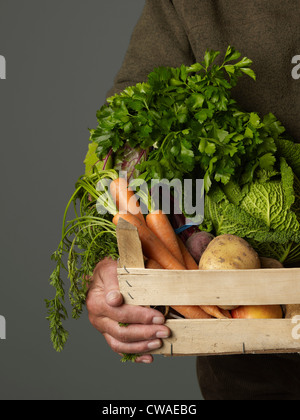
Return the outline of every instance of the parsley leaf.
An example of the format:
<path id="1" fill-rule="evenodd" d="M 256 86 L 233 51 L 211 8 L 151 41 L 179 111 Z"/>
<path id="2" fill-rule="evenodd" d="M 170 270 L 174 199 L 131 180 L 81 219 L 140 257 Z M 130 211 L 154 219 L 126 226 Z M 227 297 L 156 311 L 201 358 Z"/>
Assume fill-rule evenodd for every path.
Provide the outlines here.
<path id="1" fill-rule="evenodd" d="M 147 83 L 139 83 L 108 99 L 108 105 L 102 107 L 97 113 L 98 126 L 91 133 L 90 140 L 97 144 L 97 154 L 100 160 L 105 158 L 110 149 L 117 153 L 128 146 L 148 150 L 147 160 L 138 166 L 142 178 L 148 180 L 154 177 L 172 179 L 175 175 L 181 177 L 196 170 L 205 176 L 205 188 L 208 192 L 214 180 L 225 185 L 234 177 L 238 177 L 245 183 L 251 182 L 255 176 L 255 172 L 261 169 L 272 170 L 275 161 L 273 156 L 276 151 L 275 137 L 281 130 L 280 123 L 271 116 L 262 121 L 257 113 L 246 113 L 241 110 L 231 96 L 231 90 L 237 83 L 239 78 L 245 74 L 255 79 L 255 73 L 251 70 L 252 60 L 246 57 L 241 58 L 241 54 L 230 45 L 220 66 L 216 64 L 216 60 L 220 55 L 220 51 L 206 50 L 203 62 L 194 64 L 188 67 L 183 65 L 177 68 L 167 67 L 159 67 L 150 72 Z"/>

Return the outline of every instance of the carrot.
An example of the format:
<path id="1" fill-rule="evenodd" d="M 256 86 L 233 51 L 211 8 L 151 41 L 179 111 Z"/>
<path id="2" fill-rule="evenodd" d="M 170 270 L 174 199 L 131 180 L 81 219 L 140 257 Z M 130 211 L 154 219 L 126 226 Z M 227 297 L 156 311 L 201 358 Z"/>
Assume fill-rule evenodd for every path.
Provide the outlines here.
<path id="1" fill-rule="evenodd" d="M 129 186 L 127 181 L 123 178 L 117 178 L 111 182 L 110 187 L 110 192 L 116 205 L 119 212 L 123 212 L 127 213 L 128 212 L 136 216 L 142 223 L 146 224 L 144 216 L 142 212 L 138 201 L 133 190 Z"/>
<path id="2" fill-rule="evenodd" d="M 113 219 L 113 223 L 117 226 L 119 218 L 122 218 L 136 227 L 138 231 L 139 237 L 141 241 L 144 255 L 148 258 L 154 260 L 161 265 L 163 269 L 176 270 L 186 270 L 185 266 L 180 263 L 171 253 L 165 246 L 157 236 L 139 219 L 135 216 L 129 213 L 125 214 L 117 213 Z"/>
<path id="3" fill-rule="evenodd" d="M 215 318 L 222 319 L 232 318 L 230 314 L 226 315 L 226 312 L 225 312 L 218 307 L 216 306 L 201 306 L 202 309 L 208 314 Z"/>
<path id="4" fill-rule="evenodd" d="M 153 260 L 160 265 L 162 269 L 177 270 L 186 270 L 186 267 L 179 262 L 171 253 L 157 236 L 150 230 L 146 224 L 142 222 L 135 216 L 129 213 L 125 214 L 118 213 L 113 217 L 113 222 L 116 226 L 120 218 L 122 218 L 136 227 L 142 244 L 144 255 L 149 259 Z M 183 306 L 174 306 L 173 308 L 187 318 L 195 319 L 200 318 L 200 319 L 213 317 L 220 318 L 227 318 L 220 310 L 218 307 L 185 305 Z"/>
<path id="5" fill-rule="evenodd" d="M 224 310 L 226 309 L 219 308 L 220 312 L 224 314 L 226 318 L 232 319 L 232 316 L 229 310 Z"/>
<path id="6" fill-rule="evenodd" d="M 204 311 L 202 310 L 200 306 L 192 306 L 194 305 L 182 306 L 177 305 L 171 307 L 186 318 L 189 319 L 211 319 L 212 317 Z"/>
<path id="7" fill-rule="evenodd" d="M 209 319 L 217 316 L 218 314 L 219 319 L 222 314 L 221 309 L 219 312 L 217 307 L 211 307 L 207 306 L 205 307 L 194 305 L 176 305 L 178 306 L 172 306 L 173 310 L 174 309 L 183 316 L 188 319 Z M 155 261 L 149 259 L 146 264 L 146 269 L 162 269 L 161 265 Z M 181 243 L 185 247 L 182 241 L 178 238 Z M 187 252 L 186 253 L 190 255 L 188 250 L 185 248 Z M 191 268 L 189 269 L 194 269 L 193 264 Z M 195 261 L 193 260 L 196 265 Z"/>
<path id="8" fill-rule="evenodd" d="M 162 269 L 161 265 L 156 262 L 156 261 L 152 259 L 149 259 L 147 260 L 145 265 L 146 269 Z"/>
<path id="9" fill-rule="evenodd" d="M 150 213 L 146 216 L 146 223 L 150 230 L 163 242 L 166 247 L 177 259 L 181 264 L 185 266 L 185 262 L 180 248 L 177 239 L 176 235 L 172 226 L 166 214 L 161 210 L 157 210 Z"/>
<path id="10" fill-rule="evenodd" d="M 186 266 L 188 270 L 198 270 L 199 268 L 197 264 L 192 256 L 179 236 L 177 236 L 177 240 L 183 256 L 185 263 Z"/>

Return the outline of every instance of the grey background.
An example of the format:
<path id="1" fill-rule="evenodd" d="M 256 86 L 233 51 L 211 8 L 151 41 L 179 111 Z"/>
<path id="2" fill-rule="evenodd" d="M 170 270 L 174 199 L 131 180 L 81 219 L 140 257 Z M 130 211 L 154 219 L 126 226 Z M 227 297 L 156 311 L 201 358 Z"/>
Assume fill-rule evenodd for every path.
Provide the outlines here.
<path id="1" fill-rule="evenodd" d="M 53 297 L 54 290 L 47 282 L 53 267 L 50 256 L 59 243 L 63 212 L 77 179 L 83 173 L 83 160 L 88 147 L 89 129 L 96 126 L 96 112 L 104 102 L 105 97 L 122 62 L 132 31 L 144 5 L 144 0 L 66 0 L 62 1 L 28 0 L 1 0 L 0 19 L 0 55 L 5 56 L 7 63 L 7 80 L 0 80 L 0 123 L 1 157 L 0 167 L 2 184 L 1 205 L 1 257 L 0 314 L 6 318 L 6 340 L 0 340 L 0 399 L 96 399 L 100 400 L 135 399 L 201 399 L 196 376 L 195 357 L 173 358 L 156 357 L 153 365 L 121 364 L 119 355 L 112 352 L 101 335 L 90 325 L 85 311 L 81 319 L 76 321 L 71 319 L 65 324 L 71 336 L 63 353 L 56 353 L 51 346 L 44 299 Z"/>

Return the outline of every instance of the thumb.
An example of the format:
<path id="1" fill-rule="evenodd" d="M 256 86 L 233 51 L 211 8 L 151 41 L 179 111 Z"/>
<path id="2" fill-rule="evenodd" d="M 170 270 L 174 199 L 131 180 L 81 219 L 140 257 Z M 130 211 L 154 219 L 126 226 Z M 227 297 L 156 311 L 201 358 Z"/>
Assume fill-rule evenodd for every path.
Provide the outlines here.
<path id="1" fill-rule="evenodd" d="M 106 295 L 106 303 L 110 306 L 114 307 L 121 306 L 123 303 L 123 297 L 119 290 L 115 289 L 116 290 L 110 290 Z"/>
<path id="2" fill-rule="evenodd" d="M 117 262 L 107 258 L 103 260 L 100 266 L 100 273 L 104 287 L 105 298 L 107 304 L 113 307 L 119 306 L 123 304 L 123 297 L 119 289 L 119 284 L 117 274 Z"/>

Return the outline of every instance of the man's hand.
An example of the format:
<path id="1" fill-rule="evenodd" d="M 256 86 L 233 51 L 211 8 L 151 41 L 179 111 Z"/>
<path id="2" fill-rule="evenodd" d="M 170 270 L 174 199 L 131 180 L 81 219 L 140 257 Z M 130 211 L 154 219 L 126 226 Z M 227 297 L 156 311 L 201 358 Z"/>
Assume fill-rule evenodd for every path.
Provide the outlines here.
<path id="1" fill-rule="evenodd" d="M 96 329 L 102 333 L 110 347 L 116 352 L 120 354 L 124 353 L 137 354 L 141 355 L 136 360 L 136 362 L 150 363 L 154 360 L 152 356 L 144 353 L 150 350 L 159 348 L 162 345 L 161 338 L 166 338 L 170 335 L 170 331 L 164 324 L 165 320 L 163 315 L 155 309 L 138 306 L 128 305 L 123 303 L 123 297 L 120 292 L 117 276 L 117 262 L 107 258 L 96 266 L 91 284 L 88 293 L 86 303 L 90 322 Z M 127 327 L 120 326 L 119 323 L 129 324 Z"/>

